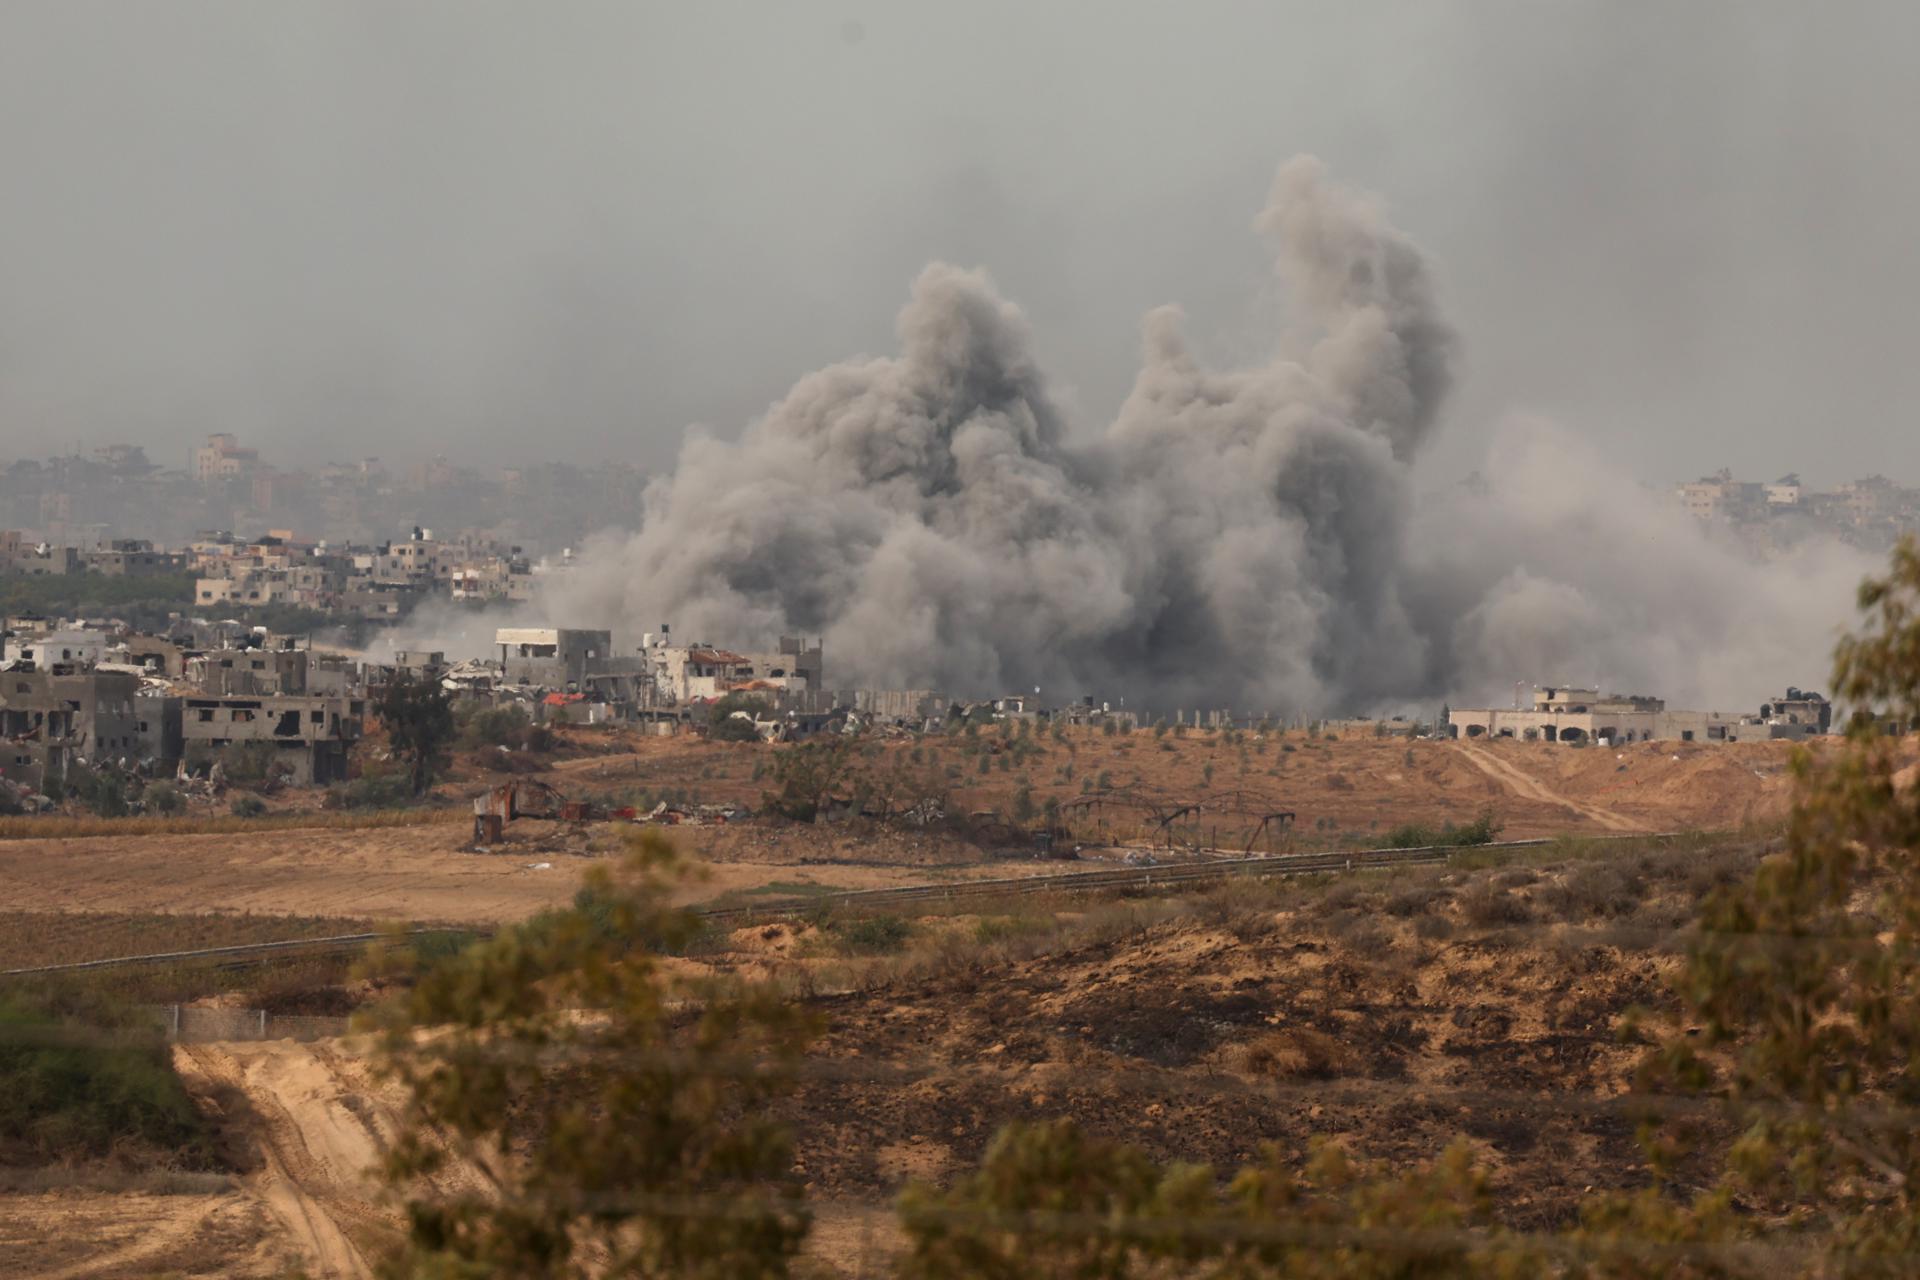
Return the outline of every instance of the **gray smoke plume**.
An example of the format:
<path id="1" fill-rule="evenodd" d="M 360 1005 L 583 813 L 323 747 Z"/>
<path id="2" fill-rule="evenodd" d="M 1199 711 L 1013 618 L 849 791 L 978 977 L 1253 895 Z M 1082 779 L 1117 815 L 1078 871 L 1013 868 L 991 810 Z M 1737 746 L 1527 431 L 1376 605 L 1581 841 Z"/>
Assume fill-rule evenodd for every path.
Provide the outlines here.
<path id="1" fill-rule="evenodd" d="M 549 603 L 553 616 L 614 626 L 628 637 L 669 620 L 677 636 L 746 645 L 786 632 L 824 636 L 835 686 L 930 687 L 973 696 L 1039 686 L 1064 698 L 1088 692 L 1163 708 L 1202 705 L 1305 712 L 1401 704 L 1458 690 L 1583 675 L 1553 667 L 1613 666 L 1593 673 L 1654 684 L 1676 654 L 1656 645 L 1645 664 L 1612 661 L 1648 625 L 1688 646 L 1712 643 L 1726 619 L 1677 633 L 1654 610 L 1620 606 L 1647 593 L 1629 566 L 1642 544 L 1579 562 L 1595 528 L 1568 539 L 1561 521 L 1592 503 L 1536 505 L 1523 477 L 1514 502 L 1423 513 L 1415 536 L 1411 464 L 1437 424 L 1455 347 L 1422 256 L 1368 198 L 1332 183 L 1315 158 L 1284 164 L 1254 228 L 1272 238 L 1296 319 L 1269 363 L 1226 372 L 1204 368 L 1185 345 L 1174 308 L 1146 317 L 1141 371 L 1115 422 L 1097 439 L 1070 441 L 1035 362 L 1026 321 L 983 274 L 937 263 L 922 271 L 898 320 L 899 355 L 845 362 L 804 377 L 736 442 L 692 434 L 673 474 L 650 487 L 640 533 L 597 545 Z M 1707 547 L 1682 590 L 1737 581 L 1738 556 Z"/>

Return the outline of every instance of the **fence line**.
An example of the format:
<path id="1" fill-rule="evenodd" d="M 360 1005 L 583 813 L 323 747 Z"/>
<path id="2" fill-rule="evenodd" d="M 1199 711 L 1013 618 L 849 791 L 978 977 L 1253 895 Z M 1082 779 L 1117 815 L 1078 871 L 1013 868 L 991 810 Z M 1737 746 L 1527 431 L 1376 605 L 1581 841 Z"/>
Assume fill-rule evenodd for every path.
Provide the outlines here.
<path id="1" fill-rule="evenodd" d="M 252 958 L 284 953 L 306 952 L 317 955 L 356 951 L 367 944 L 395 936 L 385 933 L 375 932 L 260 943 L 238 944 L 209 948 L 108 958 L 0 971 L 0 977 L 24 976 L 126 967 L 160 966 L 185 962 L 226 959 L 244 962 Z M 400 936 L 410 938 L 441 935 L 489 935 L 493 929 L 489 926 L 413 929 Z"/>
<path id="2" fill-rule="evenodd" d="M 158 1024 L 169 1040 L 185 1043 L 201 1043 L 243 1040 L 290 1040 L 309 1041 L 345 1035 L 350 1021 L 344 1017 L 334 1017 L 273 1014 L 263 1009 L 240 1009 L 174 1004 L 142 1007 L 142 1011 Z"/>

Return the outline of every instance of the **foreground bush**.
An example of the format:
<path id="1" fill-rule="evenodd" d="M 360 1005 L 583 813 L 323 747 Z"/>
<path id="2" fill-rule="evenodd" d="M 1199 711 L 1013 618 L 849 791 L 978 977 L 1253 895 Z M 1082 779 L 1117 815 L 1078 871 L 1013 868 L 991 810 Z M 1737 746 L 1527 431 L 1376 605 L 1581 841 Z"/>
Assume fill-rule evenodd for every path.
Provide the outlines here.
<path id="1" fill-rule="evenodd" d="M 1527 1274 L 1530 1258 L 1493 1228 L 1487 1180 L 1464 1145 L 1453 1147 L 1433 1166 L 1396 1174 L 1355 1164 L 1337 1146 L 1321 1146 L 1298 1173 L 1276 1148 L 1222 1185 L 1205 1165 L 1159 1164 L 1129 1145 L 1089 1138 L 1069 1122 L 1011 1126 L 995 1139 L 979 1169 L 945 1192 L 917 1184 L 902 1197 L 901 1218 L 911 1244 L 901 1274 L 921 1280 L 1069 1280 L 1121 1280 L 1170 1276 L 1273 1277 L 1428 1277 Z"/>
<path id="2" fill-rule="evenodd" d="M 183 1168 L 212 1168 L 215 1163 L 211 1134 L 172 1068 L 168 1050 L 156 1027 L 142 1025 L 132 1010 L 95 1006 L 83 1018 L 58 1016 L 49 1006 L 16 995 L 0 1004 L 0 1149 L 7 1164 L 66 1163 L 115 1155 L 131 1159 L 153 1159 Z"/>
<path id="3" fill-rule="evenodd" d="M 390 1275 L 561 1277 L 585 1274 L 648 1276 L 784 1276 L 809 1228 L 789 1138 L 767 1114 L 766 1102 L 783 1089 L 813 1027 L 805 1014 L 766 987 L 684 979 L 660 963 L 654 946 L 685 945 L 700 923 L 668 902 L 681 865 L 662 835 L 638 836 L 622 875 L 597 874 L 574 910 L 547 914 L 536 928 L 509 929 L 423 971 L 403 1003 L 389 1013 L 383 1069 L 411 1092 L 405 1128 L 386 1161 L 385 1176 L 407 1198 L 408 1236 Z M 500 1173 L 498 1189 L 434 1190 L 431 1176 L 451 1158 Z M 507 1120 L 524 1139 L 509 1146 Z"/>

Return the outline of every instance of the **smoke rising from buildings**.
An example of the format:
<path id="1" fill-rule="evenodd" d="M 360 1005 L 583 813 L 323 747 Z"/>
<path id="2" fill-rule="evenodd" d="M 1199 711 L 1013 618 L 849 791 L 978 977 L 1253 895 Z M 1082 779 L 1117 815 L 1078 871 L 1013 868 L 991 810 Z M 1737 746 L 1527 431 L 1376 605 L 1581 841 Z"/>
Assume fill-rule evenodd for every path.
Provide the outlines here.
<path id="1" fill-rule="evenodd" d="M 630 638 L 667 620 L 679 637 L 750 644 L 783 632 L 823 636 L 837 686 L 928 687 L 974 695 L 1037 687 L 1063 698 L 1088 693 L 1161 708 L 1199 705 L 1309 712 L 1408 705 L 1454 692 L 1490 692 L 1522 679 L 1596 681 L 1671 695 L 1752 700 L 1766 684 L 1820 679 L 1829 635 L 1864 564 L 1830 547 L 1768 569 L 1714 543 L 1548 426 L 1517 422 L 1502 435 L 1483 486 L 1417 502 L 1411 467 L 1440 422 L 1457 350 L 1423 255 L 1369 197 L 1337 184 L 1311 156 L 1283 164 L 1254 228 L 1271 239 L 1293 316 L 1265 364 L 1228 370 L 1205 367 L 1184 342 L 1177 308 L 1146 316 L 1138 378 L 1113 422 L 1095 437 L 1073 436 L 1049 395 L 1026 320 L 984 274 L 936 262 L 921 273 L 897 322 L 898 355 L 846 361 L 805 376 L 736 442 L 691 434 L 674 471 L 651 486 L 640 532 L 594 546 L 549 603 L 554 616 L 614 626 Z"/>

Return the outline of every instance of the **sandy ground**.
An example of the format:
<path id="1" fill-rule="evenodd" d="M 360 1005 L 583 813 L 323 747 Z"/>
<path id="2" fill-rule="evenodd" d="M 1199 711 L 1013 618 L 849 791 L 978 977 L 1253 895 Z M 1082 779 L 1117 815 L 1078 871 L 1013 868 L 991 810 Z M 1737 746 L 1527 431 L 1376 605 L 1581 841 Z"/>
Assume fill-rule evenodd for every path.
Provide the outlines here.
<path id="1" fill-rule="evenodd" d="M 949 794 L 952 811 L 1009 810 L 1016 790 L 1025 785 L 1035 806 L 1071 799 L 1102 777 L 1113 787 L 1138 786 L 1185 801 L 1241 789 L 1295 811 L 1302 829 L 1360 834 L 1408 822 L 1466 822 L 1491 805 L 1516 837 L 1583 831 L 1723 827 L 1784 812 L 1790 744 L 1637 743 L 1609 749 L 1505 740 L 1471 743 L 1348 736 L 1334 741 L 1297 731 L 1265 737 L 1247 732 L 1236 743 L 1212 733 L 1107 735 L 1085 729 L 1035 738 L 1039 753 L 1002 763 L 1014 744 L 989 728 L 972 741 L 957 737 L 882 739 L 862 767 L 918 775 Z M 605 751 L 558 761 L 540 776 L 570 794 L 630 800 L 643 793 L 758 806 L 772 747 L 681 739 L 626 738 L 581 739 L 575 748 Z M 456 791 L 466 794 L 491 774 L 469 767 Z M 984 774 L 977 768 L 981 751 L 992 757 Z"/>
<path id="2" fill-rule="evenodd" d="M 218 1194 L 194 1195 L 111 1194 L 78 1191 L 0 1197 L 0 1274 L 34 1280 L 111 1280 L 159 1275 L 205 1275 L 247 1280 L 284 1275 L 296 1258 L 282 1245 L 275 1224 L 260 1202 L 242 1190 Z"/>
<path id="3" fill-rule="evenodd" d="M 399 1098 L 372 1080 L 357 1041 L 327 1041 L 311 1044 L 282 1041 L 178 1046 L 175 1063 L 194 1098 L 251 1155 L 254 1168 L 235 1177 L 232 1191 L 201 1195 L 154 1195 L 77 1191 L 0 1197 L 0 1275 L 48 1280 L 103 1280 L 177 1274 L 232 1280 L 262 1280 L 297 1270 L 313 1280 L 368 1280 L 383 1248 L 398 1239 L 403 1225 L 369 1172 L 395 1135 Z M 887 1203 L 857 1200 L 822 1201 L 808 1252 L 858 1274 L 885 1259 L 898 1244 L 897 1230 Z"/>
<path id="4" fill-rule="evenodd" d="M 1161 1159 L 1203 1160 L 1225 1169 L 1256 1157 L 1262 1140 L 1302 1151 L 1313 1137 L 1337 1137 L 1367 1157 L 1401 1163 L 1429 1159 L 1463 1133 L 1493 1173 L 1503 1215 L 1526 1227 L 1559 1220 L 1587 1184 L 1629 1187 L 1641 1176 L 1630 1115 L 1588 1107 L 1625 1089 L 1639 1050 L 1618 1038 L 1615 1021 L 1628 1006 L 1664 1007 L 1669 957 L 1560 940 L 1552 928 L 1528 929 L 1509 938 L 1437 940 L 1385 904 L 1410 886 L 1428 886 L 1419 911 L 1460 922 L 1460 873 L 1421 871 L 1301 895 L 1219 924 L 1192 919 L 1087 941 L 1055 954 L 981 953 L 981 966 L 956 965 L 819 1000 L 830 1025 L 796 1096 L 773 1105 L 797 1136 L 796 1158 L 819 1221 L 808 1251 L 841 1275 L 885 1275 L 902 1240 L 890 1207 L 909 1179 L 944 1180 L 977 1163 L 991 1134 L 1010 1120 L 1068 1116 L 1097 1134 L 1139 1142 Z M 250 1280 L 299 1264 L 310 1277 L 361 1278 L 400 1223 L 366 1172 L 393 1138 L 399 1097 L 372 1078 L 358 1042 L 181 1045 L 174 1050 L 183 1079 L 244 1166 L 227 1194 L 171 1197 L 68 1194 L 0 1197 L 0 1259 L 30 1258 L 4 1274 L 129 1277 L 161 1269 Z M 781 926 L 733 931 L 739 965 L 794 952 L 794 930 Z M 1553 873 L 1490 872 L 1532 910 L 1550 910 Z"/>
<path id="5" fill-rule="evenodd" d="M 1068 1114 L 1175 1156 L 1234 1161 L 1259 1137 L 1299 1140 L 1311 1132 L 1374 1135 L 1384 1156 L 1431 1155 L 1429 1139 L 1458 1128 L 1409 1111 L 1228 1098 L 1181 1099 L 1181 1081 L 1235 1070 L 1226 1053 L 1246 1037 L 1295 1024 L 1346 1046 L 1338 1076 L 1435 1086 L 1618 1089 L 1625 1060 L 1609 1026 L 1619 1007 L 1659 1000 L 1652 967 L 1595 960 L 1583 971 L 1529 949 L 1416 958 L 1420 945 L 1402 939 L 1392 964 L 1278 936 L 1251 944 L 1190 930 L 1129 951 L 1016 964 L 976 990 L 960 979 L 913 992 L 847 998 L 835 1008 L 829 1056 L 938 1068 L 946 1077 L 894 1092 L 811 1089 L 792 1107 L 820 1221 L 813 1249 L 843 1266 L 883 1259 L 898 1240 L 886 1205 L 907 1176 L 939 1176 L 976 1159 L 992 1125 L 1015 1115 Z M 1788 749 L 1780 745 L 1636 744 L 1615 750 L 1510 743 L 1285 740 L 1261 752 L 1194 736 L 1162 746 L 1145 733 L 1127 741 L 1089 735 L 1012 771 L 970 772 L 953 797 L 956 809 L 1003 806 L 1024 774 L 1037 802 L 1070 796 L 1099 773 L 1173 793 L 1239 785 L 1274 795 L 1298 811 L 1302 828 L 1360 833 L 1404 822 L 1466 821 L 1491 806 L 1510 836 L 1724 827 L 1783 814 L 1789 794 Z M 255 1155 L 230 1191 L 180 1195 L 61 1192 L 0 1197 L 0 1275 L 135 1277 L 163 1271 L 247 1280 L 282 1274 L 296 1261 L 312 1276 L 364 1276 L 369 1252 L 396 1222 L 361 1174 L 392 1130 L 389 1107 L 357 1058 L 339 1044 L 274 1043 L 181 1048 L 179 1065 L 196 1095 Z M 605 861 L 573 849 L 618 847 L 609 829 L 583 836 L 529 826 L 514 853 L 469 854 L 458 824 L 424 828 L 0 841 L 0 877 L 15 912 L 243 912 L 480 923 L 513 920 L 570 898 L 587 868 Z M 863 841 L 848 829 L 747 826 L 672 831 L 710 870 L 686 898 L 804 886 L 855 888 L 1060 870 L 1059 864 L 987 860 L 956 842 L 897 834 Z M 1468 1129 L 1513 1187 L 1552 1183 L 1557 1170 L 1630 1148 L 1630 1132 L 1561 1126 L 1533 1150 L 1522 1141 L 1538 1124 L 1475 1115 Z M 759 747 L 663 743 L 567 769 L 612 790 L 638 776 L 748 794 Z M 1166 1074 L 1167 1086 L 1129 1091 L 1141 1072 Z"/>
<path id="6" fill-rule="evenodd" d="M 126 836 L 0 841 L 0 883 L 6 883 L 9 909 L 25 912 L 241 912 L 455 923 L 490 923 L 516 920 L 570 900 L 587 869 L 608 859 L 530 848 L 516 853 L 473 854 L 459 848 L 466 833 L 459 827 L 437 826 L 364 831 L 298 830 L 252 835 Z M 715 862 L 681 892 L 688 902 L 772 885 L 859 889 L 924 882 L 927 866 L 835 862 L 827 855 L 789 860 L 777 850 L 760 852 L 773 860 Z M 958 876 L 1003 876 L 1059 869 L 1054 863 L 979 861 L 943 873 Z M 703 834 L 681 830 L 671 837 L 696 854 Z"/>
<path id="7" fill-rule="evenodd" d="M 1035 803 L 1077 794 L 1079 783 L 1058 777 L 1071 762 L 1076 780 L 1105 775 L 1114 787 L 1134 782 L 1175 796 L 1232 786 L 1254 789 L 1297 811 L 1296 832 L 1356 841 L 1404 822 L 1464 822 L 1491 808 L 1512 838 L 1572 832 L 1607 833 L 1733 826 L 1783 814 L 1789 794 L 1788 749 L 1782 744 L 1636 744 L 1614 750 L 1509 742 L 1310 741 L 1298 733 L 1258 754 L 1206 737 L 1166 742 L 1140 733 L 1130 741 L 1089 734 L 1068 745 L 1049 742 L 1046 755 L 1017 773 L 970 776 L 952 800 L 957 809 L 1002 807 L 1021 776 L 1031 776 Z M 479 855 L 462 850 L 468 832 L 459 824 L 373 830 L 306 829 L 254 834 L 96 837 L 0 841 L 0 883 L 7 884 L 10 909 L 29 912 L 243 912 L 457 923 L 510 922 L 570 899 L 586 869 L 602 859 L 584 851 L 618 849 L 616 828 L 569 834 L 543 824 L 521 822 L 511 850 Z M 724 828 L 669 828 L 670 838 L 709 867 L 706 877 L 683 891 L 688 902 L 739 892 L 877 888 L 947 877 L 1004 876 L 1058 869 L 1058 864 L 986 858 L 976 848 L 922 834 L 864 835 L 846 827 L 783 828 L 751 823 Z M 645 769 L 742 774 L 760 748 L 666 743 L 649 753 L 572 762 L 575 771 Z M 1121 840 L 1140 835 L 1138 815 L 1120 812 L 1100 835 Z"/>
<path id="8" fill-rule="evenodd" d="M 225 1122 L 244 1127 L 259 1156 L 260 1168 L 243 1179 L 243 1189 L 259 1203 L 311 1275 L 359 1280 L 371 1274 L 367 1259 L 401 1227 L 394 1212 L 374 1204 L 379 1191 L 368 1172 L 395 1134 L 391 1099 L 370 1079 L 364 1059 L 331 1042 L 308 1044 L 278 1042 L 176 1046 L 176 1063 L 190 1092 Z"/>

